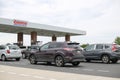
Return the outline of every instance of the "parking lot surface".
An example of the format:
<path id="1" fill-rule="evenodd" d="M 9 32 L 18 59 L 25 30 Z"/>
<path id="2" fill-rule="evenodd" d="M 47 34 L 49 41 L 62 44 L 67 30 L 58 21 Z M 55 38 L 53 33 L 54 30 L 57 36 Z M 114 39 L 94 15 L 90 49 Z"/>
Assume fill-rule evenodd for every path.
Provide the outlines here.
<path id="1" fill-rule="evenodd" d="M 119 78 L 102 77 L 100 76 L 93 76 L 89 75 L 77 74 L 73 73 L 75 74 L 72 73 L 60 72 L 53 71 L 43 70 L 34 69 L 26 68 L 15 67 L 7 66 L 0 65 L 0 80 L 81 80 L 79 79 L 84 80 L 119 80 Z"/>
<path id="2" fill-rule="evenodd" d="M 11 60 L 3 62 L 4 61 L 0 61 L 0 64 L 1 66 L 4 65 L 15 67 L 26 68 L 30 69 L 43 70 L 52 71 L 59 72 L 72 73 L 85 75 L 98 76 L 106 77 L 115 78 L 120 78 L 120 60 L 118 63 L 114 64 L 105 64 L 101 62 L 97 61 L 92 62 L 88 63 L 86 62 L 82 62 L 78 67 L 74 67 L 70 64 L 67 64 L 63 67 L 56 67 L 55 64 L 49 65 L 48 65 L 45 63 L 39 63 L 36 65 L 34 65 L 30 64 L 28 60 L 26 59 L 22 59 L 19 61 Z"/>

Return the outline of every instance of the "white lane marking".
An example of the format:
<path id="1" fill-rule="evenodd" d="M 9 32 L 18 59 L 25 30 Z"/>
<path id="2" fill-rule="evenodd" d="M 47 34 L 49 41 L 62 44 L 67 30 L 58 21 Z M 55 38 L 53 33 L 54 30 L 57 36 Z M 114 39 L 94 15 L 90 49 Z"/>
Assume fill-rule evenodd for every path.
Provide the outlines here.
<path id="1" fill-rule="evenodd" d="M 32 77 L 41 79 L 52 80 L 57 80 L 52 78 L 51 79 L 49 78 L 47 78 L 39 76 L 34 76 Z"/>
<path id="2" fill-rule="evenodd" d="M 88 71 L 95 71 L 102 72 L 106 72 L 106 73 L 111 71 L 107 70 L 100 70 L 88 69 L 83 69 L 81 70 Z M 68 68 L 70 69 L 79 70 L 78 68 Z"/>
<path id="3" fill-rule="evenodd" d="M 102 78 L 100 77 L 98 77 L 93 79 L 91 80 L 102 80 Z"/>
<path id="4" fill-rule="evenodd" d="M 57 80 L 55 79 L 49 79 L 52 80 Z"/>
<path id="5" fill-rule="evenodd" d="M 16 74 L 18 73 L 12 72 L 7 72 L 10 74 Z"/>
<path id="6" fill-rule="evenodd" d="M 68 68 L 70 69 L 79 70 L 79 68 Z"/>
<path id="7" fill-rule="evenodd" d="M 21 76 L 26 76 L 26 77 L 31 75 L 23 74 L 18 74 Z"/>
<path id="8" fill-rule="evenodd" d="M 83 69 L 81 70 L 88 71 L 95 71 L 92 69 Z"/>
<path id="9" fill-rule="evenodd" d="M 14 72 L 8 72 L 6 73 L 13 74 L 14 74 L 26 77 L 30 76 L 31 77 L 42 79 L 53 80 L 57 80 L 52 78 L 47 78 L 39 76 L 35 76 L 24 74 L 18 74 Z M 6 72 L 4 71 L 0 71 L 1 72 Z"/>
<path id="10" fill-rule="evenodd" d="M 96 71 L 103 72 L 109 72 L 111 71 L 105 70 L 98 70 Z"/>
<path id="11" fill-rule="evenodd" d="M 4 71 L 0 71 L 1 72 L 6 72 Z"/>
<path id="12" fill-rule="evenodd" d="M 33 76 L 34 78 L 45 79 L 44 77 L 38 76 Z"/>

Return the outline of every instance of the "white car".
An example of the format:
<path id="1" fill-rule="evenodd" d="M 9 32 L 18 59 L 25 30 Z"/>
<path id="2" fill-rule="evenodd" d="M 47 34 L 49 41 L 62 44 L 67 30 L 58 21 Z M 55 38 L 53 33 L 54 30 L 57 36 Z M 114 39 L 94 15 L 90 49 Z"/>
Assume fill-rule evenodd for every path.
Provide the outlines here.
<path id="1" fill-rule="evenodd" d="M 6 61 L 8 59 L 16 59 L 16 61 L 19 61 L 22 55 L 21 52 L 20 48 L 16 45 L 0 45 L 0 58 L 2 61 Z"/>

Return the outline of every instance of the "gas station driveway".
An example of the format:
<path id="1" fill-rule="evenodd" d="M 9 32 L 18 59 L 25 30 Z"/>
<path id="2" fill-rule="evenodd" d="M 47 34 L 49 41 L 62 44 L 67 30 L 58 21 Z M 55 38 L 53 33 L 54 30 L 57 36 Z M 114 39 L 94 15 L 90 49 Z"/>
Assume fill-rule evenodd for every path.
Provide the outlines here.
<path id="1" fill-rule="evenodd" d="M 26 68 L 22 68 L 16 67 L 6 66 L 0 65 L 0 79 L 3 80 L 119 80 L 119 78 L 112 78 L 108 77 L 94 76 L 89 75 L 77 74 L 70 73 L 60 72 L 53 71 L 43 70 L 32 69 Z"/>
<path id="2" fill-rule="evenodd" d="M 4 61 L 0 61 L 0 80 L 22 80 L 20 79 L 27 80 L 39 80 L 37 79 L 42 80 L 81 80 L 79 79 L 84 80 L 119 80 L 120 78 L 120 62 L 119 62 L 116 64 L 104 64 L 101 62 L 95 61 L 90 63 L 82 62 L 78 67 L 74 67 L 70 64 L 66 64 L 66 66 L 64 67 L 56 67 L 53 63 L 52 65 L 48 65 L 45 63 L 39 63 L 36 65 L 31 65 L 27 59 L 21 59 L 21 61 L 10 60 L 8 61 L 2 62 Z"/>

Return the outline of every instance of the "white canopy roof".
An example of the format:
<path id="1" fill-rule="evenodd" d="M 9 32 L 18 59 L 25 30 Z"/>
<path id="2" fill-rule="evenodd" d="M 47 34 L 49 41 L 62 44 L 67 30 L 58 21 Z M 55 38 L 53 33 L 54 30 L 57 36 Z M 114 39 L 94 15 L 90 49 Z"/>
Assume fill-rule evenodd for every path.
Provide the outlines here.
<path id="1" fill-rule="evenodd" d="M 16 33 L 23 32 L 25 34 L 29 34 L 33 31 L 36 31 L 37 33 L 37 35 L 44 36 L 51 36 L 56 35 L 57 37 L 61 37 L 66 35 L 67 34 L 72 35 L 70 36 L 75 35 L 84 35 L 87 33 L 85 31 L 79 30 L 71 29 L 60 27 L 48 25 L 41 24 L 28 22 L 26 21 L 19 20 L 13 19 L 8 19 L 0 18 L 0 32 L 12 33 Z"/>

